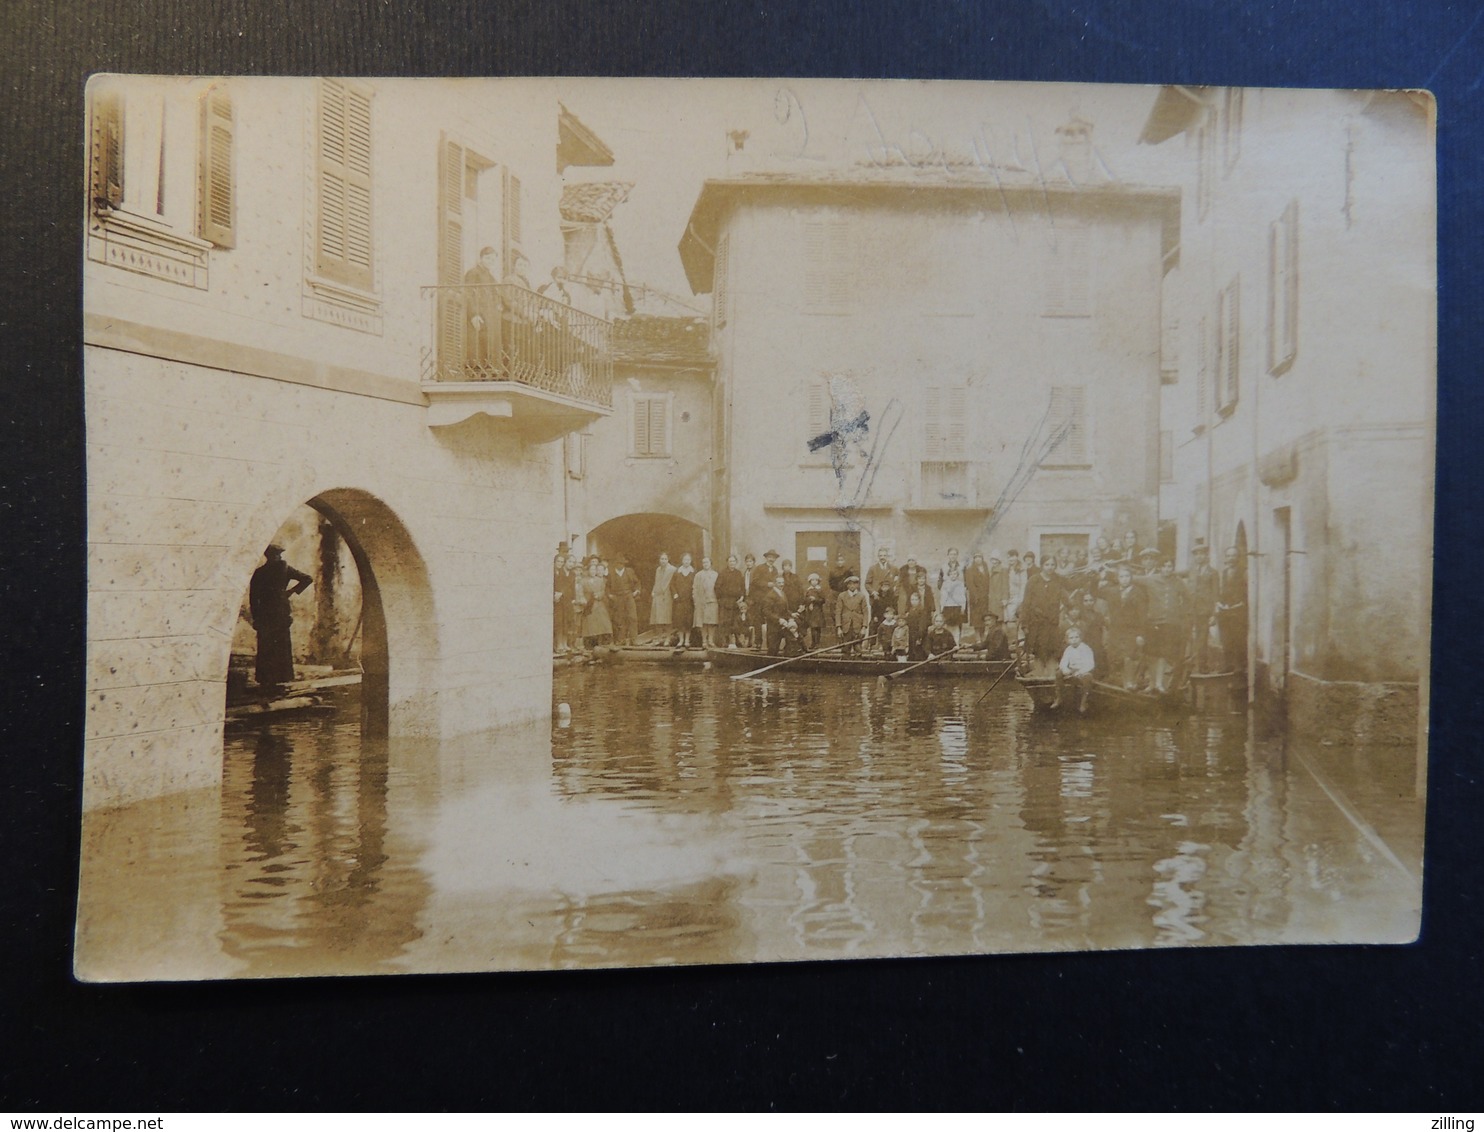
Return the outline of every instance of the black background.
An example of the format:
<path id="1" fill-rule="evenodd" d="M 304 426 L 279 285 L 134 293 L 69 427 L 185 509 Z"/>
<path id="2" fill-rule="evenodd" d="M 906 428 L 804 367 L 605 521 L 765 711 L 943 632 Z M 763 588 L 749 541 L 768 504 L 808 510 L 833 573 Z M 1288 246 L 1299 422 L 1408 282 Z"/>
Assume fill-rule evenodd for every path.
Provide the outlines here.
<path id="1" fill-rule="evenodd" d="M 797 8 L 779 3 L 552 3 L 395 0 L 158 0 L 154 3 L 0 0 L 0 408 L 0 657 L 0 965 L 0 1107 L 38 1110 L 597 1107 L 1398 1108 L 1448 1112 L 1480 1107 L 1484 1057 L 1480 895 L 1481 647 L 1479 480 L 1481 289 L 1472 264 L 1481 251 L 1480 102 L 1484 94 L 1484 10 L 1476 3 L 1057 0 L 899 4 L 860 0 Z M 84 77 L 91 72 L 688 75 L 902 77 L 1429 88 L 1439 97 L 1440 331 L 1433 721 L 1423 941 L 1410 948 L 1271 948 L 517 975 L 321 980 L 175 986 L 81 987 L 70 976 L 79 818 L 85 598 L 80 201 Z"/>

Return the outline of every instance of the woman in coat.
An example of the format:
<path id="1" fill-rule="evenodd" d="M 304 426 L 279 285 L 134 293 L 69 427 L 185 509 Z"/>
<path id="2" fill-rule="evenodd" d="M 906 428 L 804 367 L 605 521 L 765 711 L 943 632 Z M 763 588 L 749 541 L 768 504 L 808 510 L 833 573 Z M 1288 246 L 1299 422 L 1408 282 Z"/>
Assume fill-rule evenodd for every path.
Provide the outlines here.
<path id="1" fill-rule="evenodd" d="M 693 596 L 695 611 L 695 623 L 701 633 L 701 644 L 705 647 L 715 647 L 720 608 L 716 592 L 716 585 L 719 574 L 713 569 L 710 557 L 703 557 L 701 568 L 693 577 Z"/>
<path id="2" fill-rule="evenodd" d="M 671 591 L 673 622 L 675 632 L 674 643 L 679 647 L 692 647 L 695 630 L 695 608 L 694 583 L 695 572 L 690 553 L 685 553 L 682 557 L 681 564 L 672 577 L 670 587 Z"/>
<path id="3" fill-rule="evenodd" d="M 596 555 L 589 559 L 588 575 L 583 581 L 583 594 L 587 601 L 583 614 L 582 635 L 588 648 L 608 643 L 614 633 L 607 600 L 607 579 L 602 574 L 600 561 Z"/>
<path id="4" fill-rule="evenodd" d="M 676 569 L 669 561 L 667 554 L 662 552 L 659 557 L 653 588 L 651 592 L 651 605 L 649 619 L 649 629 L 660 634 L 661 642 L 670 635 L 673 623 L 673 603 L 671 585 Z"/>

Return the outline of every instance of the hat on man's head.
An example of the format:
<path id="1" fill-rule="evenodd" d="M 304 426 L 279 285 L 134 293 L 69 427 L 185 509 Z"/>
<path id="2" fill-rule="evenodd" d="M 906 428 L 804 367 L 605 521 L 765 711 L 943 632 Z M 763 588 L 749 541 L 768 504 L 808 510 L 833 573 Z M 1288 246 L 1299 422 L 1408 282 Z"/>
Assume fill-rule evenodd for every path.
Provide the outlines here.
<path id="1" fill-rule="evenodd" d="M 860 578 L 856 575 L 850 575 L 846 580 L 847 584 L 852 583 L 860 583 Z"/>
<path id="2" fill-rule="evenodd" d="M 764 557 L 769 559 L 778 558 L 779 554 L 776 550 L 770 549 L 764 553 Z"/>
<path id="3" fill-rule="evenodd" d="M 284 554 L 284 549 L 281 545 L 274 543 L 270 543 L 265 549 L 265 554 Z"/>
<path id="4" fill-rule="evenodd" d="M 558 544 L 558 553 L 568 553 L 570 550 L 569 542 L 563 541 Z"/>
<path id="5" fill-rule="evenodd" d="M 1138 556 L 1141 560 L 1150 558 L 1157 559 L 1161 557 L 1160 553 L 1155 547 L 1147 547 L 1140 552 Z"/>

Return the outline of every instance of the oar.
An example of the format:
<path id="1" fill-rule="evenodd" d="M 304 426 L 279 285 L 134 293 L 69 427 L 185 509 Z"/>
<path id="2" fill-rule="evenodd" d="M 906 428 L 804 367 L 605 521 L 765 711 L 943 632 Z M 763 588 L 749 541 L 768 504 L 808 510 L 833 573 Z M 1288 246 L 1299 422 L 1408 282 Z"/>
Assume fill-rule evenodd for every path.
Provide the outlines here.
<path id="1" fill-rule="evenodd" d="M 996 678 L 986 690 L 975 702 L 974 707 L 977 707 L 980 702 L 997 686 L 1004 677 L 1016 668 L 1016 662 L 1012 659 L 1004 670 Z"/>
<path id="2" fill-rule="evenodd" d="M 759 675 L 792 662 L 861 643 L 872 638 L 876 634 L 869 634 L 854 641 L 844 642 L 786 659 L 752 671 L 731 676 L 731 680 L 739 680 Z"/>
<path id="3" fill-rule="evenodd" d="M 922 662 L 917 662 L 888 674 L 888 679 L 895 679 L 925 665 L 944 659 L 949 656 L 968 646 L 961 644 L 945 652 L 928 658 Z"/>

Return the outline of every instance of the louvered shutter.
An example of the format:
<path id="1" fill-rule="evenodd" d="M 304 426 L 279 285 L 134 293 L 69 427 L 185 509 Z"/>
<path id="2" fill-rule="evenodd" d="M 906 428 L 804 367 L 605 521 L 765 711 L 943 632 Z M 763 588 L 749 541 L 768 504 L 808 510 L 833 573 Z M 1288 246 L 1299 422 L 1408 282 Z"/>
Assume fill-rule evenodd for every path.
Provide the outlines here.
<path id="1" fill-rule="evenodd" d="M 928 386 L 925 391 L 924 403 L 925 415 L 924 460 L 928 462 L 940 462 L 949 458 L 945 453 L 945 439 L 942 420 L 944 403 L 943 390 L 936 386 Z"/>
<path id="2" fill-rule="evenodd" d="M 805 263 L 804 305 L 808 308 L 819 310 L 826 305 L 828 265 L 828 233 L 825 223 L 816 221 L 805 224 L 805 240 L 804 245 Z"/>
<path id="3" fill-rule="evenodd" d="M 1209 329 L 1207 316 L 1202 315 L 1198 324 L 1197 337 L 1197 423 L 1203 427 L 1206 423 L 1210 393 L 1211 371 L 1209 349 Z"/>
<path id="4" fill-rule="evenodd" d="M 831 432 L 831 400 L 827 385 L 823 382 L 812 382 L 807 389 L 808 400 L 806 416 L 807 432 L 806 442 L 812 442 Z"/>
<path id="5" fill-rule="evenodd" d="M 516 253 L 520 251 L 523 240 L 522 229 L 522 192 L 520 179 L 506 169 L 504 181 L 503 204 L 504 254 L 504 270 L 507 275 L 513 271 L 515 262 Z"/>
<path id="6" fill-rule="evenodd" d="M 1080 466 L 1089 463 L 1085 411 L 1085 386 L 1054 386 L 1051 390 L 1051 402 L 1049 420 L 1052 436 L 1057 438 L 1044 462 L 1051 465 Z"/>
<path id="7" fill-rule="evenodd" d="M 667 411 L 668 405 L 667 398 L 651 398 L 649 403 L 650 421 L 650 454 L 654 456 L 665 456 L 669 454 L 668 416 Z"/>
<path id="8" fill-rule="evenodd" d="M 827 286 L 825 301 L 831 310 L 844 310 L 848 303 L 852 272 L 854 268 L 850 242 L 850 228 L 848 222 L 841 220 L 828 222 L 826 229 L 826 246 L 827 250 L 826 271 Z"/>
<path id="9" fill-rule="evenodd" d="M 109 92 L 100 94 L 94 99 L 91 138 L 91 202 L 94 209 L 117 208 L 122 203 L 124 179 L 123 156 L 123 100 L 120 94 Z"/>
<path id="10" fill-rule="evenodd" d="M 946 390 L 944 409 L 943 433 L 948 454 L 945 458 L 952 461 L 963 461 L 966 457 L 966 411 L 967 389 L 963 387 L 952 387 Z"/>
<path id="11" fill-rule="evenodd" d="M 440 370 L 447 379 L 461 379 L 464 375 L 466 302 L 479 302 L 479 296 L 465 294 L 459 289 L 463 276 L 463 236 L 462 219 L 466 157 L 463 146 L 441 135 L 438 156 L 438 225 L 437 280 L 442 289 L 438 293 L 438 349 Z"/>
<path id="12" fill-rule="evenodd" d="M 373 287 L 372 257 L 371 128 L 370 94 L 332 80 L 324 80 L 320 87 L 319 208 L 317 270 L 327 277 L 368 290 Z"/>
<path id="13" fill-rule="evenodd" d="M 234 112 L 230 94 L 218 86 L 207 92 L 201 103 L 199 223 L 198 228 L 201 237 L 220 248 L 235 247 Z"/>
<path id="14" fill-rule="evenodd" d="M 715 329 L 721 329 L 727 324 L 728 310 L 729 238 L 723 234 L 717 245 L 714 262 L 713 285 L 713 324 Z"/>
<path id="15" fill-rule="evenodd" d="M 646 456 L 650 454 L 649 398 L 634 397 L 632 401 L 633 444 L 632 448 L 634 456 Z"/>

